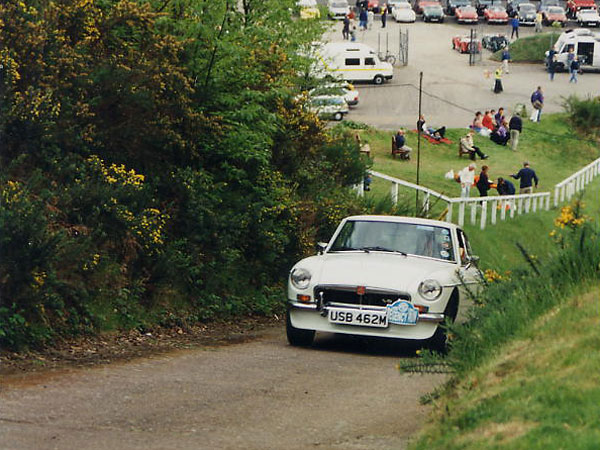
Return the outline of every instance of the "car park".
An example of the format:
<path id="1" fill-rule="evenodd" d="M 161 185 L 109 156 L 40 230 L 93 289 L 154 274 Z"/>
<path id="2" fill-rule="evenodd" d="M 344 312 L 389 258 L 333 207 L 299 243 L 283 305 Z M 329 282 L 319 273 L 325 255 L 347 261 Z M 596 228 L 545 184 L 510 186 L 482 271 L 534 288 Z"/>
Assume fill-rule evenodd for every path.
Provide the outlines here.
<path id="1" fill-rule="evenodd" d="M 443 9 L 439 3 L 436 5 L 428 5 L 424 7 L 423 12 L 423 22 L 435 22 L 444 23 L 444 16 Z"/>
<path id="2" fill-rule="evenodd" d="M 471 37 L 467 35 L 463 36 L 454 36 L 452 39 L 452 48 L 456 50 L 460 53 L 480 53 L 482 49 L 482 44 L 480 39 L 475 38 L 471 39 Z"/>
<path id="3" fill-rule="evenodd" d="M 348 105 L 343 97 L 335 95 L 317 95 L 309 98 L 307 103 L 309 111 L 317 115 L 319 118 L 328 120 L 332 119 L 340 122 L 349 111 Z"/>
<path id="4" fill-rule="evenodd" d="M 446 0 L 445 14 L 449 16 L 455 15 L 456 9 L 468 6 L 471 6 L 471 0 Z"/>
<path id="5" fill-rule="evenodd" d="M 406 2 L 403 2 L 393 7 L 392 14 L 396 22 L 413 23 L 416 19 L 416 14 L 413 10 L 410 4 Z"/>
<path id="6" fill-rule="evenodd" d="M 518 7 L 518 12 L 517 16 L 519 20 L 519 24 L 524 26 L 527 25 L 534 26 L 536 18 L 537 11 L 535 5 L 531 3 L 521 3 Z"/>
<path id="7" fill-rule="evenodd" d="M 456 9 L 455 13 L 456 21 L 459 23 L 465 23 L 476 24 L 478 21 L 478 15 L 475 7 L 471 6 L 463 6 L 465 7 L 460 7 Z"/>
<path id="8" fill-rule="evenodd" d="M 328 14 L 330 18 L 335 19 L 343 19 L 346 15 L 350 13 L 350 7 L 347 0 L 329 0 L 327 5 L 328 7 Z"/>
<path id="9" fill-rule="evenodd" d="M 577 12 L 576 19 L 579 26 L 596 27 L 600 26 L 600 16 L 597 9 L 593 8 L 594 9 L 582 9 Z"/>
<path id="10" fill-rule="evenodd" d="M 466 234 L 455 224 L 427 219 L 393 216 L 354 216 L 343 219 L 329 242 L 319 244 L 319 254 L 303 259 L 294 265 L 288 278 L 286 328 L 289 344 L 297 346 L 310 346 L 317 332 L 326 332 L 427 342 L 434 347 L 443 348 L 447 342 L 443 322 L 456 319 L 460 305 L 466 301 L 470 292 L 478 292 L 482 277 L 476 263 L 478 258 L 472 254 Z"/>
<path id="11" fill-rule="evenodd" d="M 489 6 L 484 11 L 484 18 L 488 24 L 506 24 L 508 21 L 508 15 L 504 7 L 500 6 Z"/>
<path id="12" fill-rule="evenodd" d="M 543 23 L 545 25 L 551 25 L 555 23 L 559 23 L 563 27 L 565 27 L 567 23 L 567 19 L 565 11 L 562 7 L 558 6 L 550 6 L 542 11 Z"/>

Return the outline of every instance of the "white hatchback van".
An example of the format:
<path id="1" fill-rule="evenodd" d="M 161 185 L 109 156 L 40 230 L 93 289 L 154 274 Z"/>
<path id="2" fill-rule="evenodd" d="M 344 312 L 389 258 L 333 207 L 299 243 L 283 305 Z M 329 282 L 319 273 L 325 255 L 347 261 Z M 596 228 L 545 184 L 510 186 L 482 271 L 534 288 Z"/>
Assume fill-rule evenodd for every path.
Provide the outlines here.
<path id="1" fill-rule="evenodd" d="M 366 44 L 350 42 L 344 42 L 342 43 L 328 43 L 322 46 L 317 52 L 317 58 L 325 74 L 348 81 L 371 81 L 375 84 L 379 85 L 383 84 L 385 80 L 389 80 L 393 78 L 393 68 L 391 64 L 387 62 L 381 61 L 374 50 Z"/>

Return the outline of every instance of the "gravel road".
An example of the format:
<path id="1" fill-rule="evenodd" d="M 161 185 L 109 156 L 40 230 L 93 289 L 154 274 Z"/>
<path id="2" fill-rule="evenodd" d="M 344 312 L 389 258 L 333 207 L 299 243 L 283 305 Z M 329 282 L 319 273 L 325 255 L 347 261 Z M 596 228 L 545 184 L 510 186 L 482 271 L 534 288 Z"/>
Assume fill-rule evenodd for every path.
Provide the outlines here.
<path id="1" fill-rule="evenodd" d="M 0 385 L 0 449 L 210 449 L 402 449 L 427 416 L 427 408 L 418 404 L 419 397 L 443 382 L 443 375 L 413 375 L 400 373 L 395 366 L 403 358 L 413 358 L 414 351 L 402 350 L 388 342 L 360 340 L 341 336 L 321 335 L 311 349 L 294 348 L 287 345 L 282 327 L 267 328 L 256 340 L 246 343 L 185 351 L 90 369 L 75 369 L 34 378 L 4 379 Z"/>

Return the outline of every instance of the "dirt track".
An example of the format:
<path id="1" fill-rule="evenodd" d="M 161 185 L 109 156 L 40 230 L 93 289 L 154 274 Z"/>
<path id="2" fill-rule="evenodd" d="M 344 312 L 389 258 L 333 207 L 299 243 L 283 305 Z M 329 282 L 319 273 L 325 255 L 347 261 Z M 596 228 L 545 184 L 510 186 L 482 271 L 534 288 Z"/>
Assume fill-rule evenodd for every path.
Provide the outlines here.
<path id="1" fill-rule="evenodd" d="M 0 448 L 5 449 L 165 449 L 258 449 L 277 448 L 300 449 L 308 448 L 339 449 L 401 449 L 426 417 L 427 408 L 419 405 L 419 398 L 444 380 L 442 375 L 403 375 L 395 368 L 401 358 L 413 358 L 414 350 L 401 350 L 387 342 L 362 340 L 330 335 L 319 336 L 313 349 L 294 348 L 287 345 L 282 327 L 267 329 L 257 340 L 240 344 L 185 351 L 90 369 L 76 369 L 56 374 L 4 383 L 0 391 Z"/>

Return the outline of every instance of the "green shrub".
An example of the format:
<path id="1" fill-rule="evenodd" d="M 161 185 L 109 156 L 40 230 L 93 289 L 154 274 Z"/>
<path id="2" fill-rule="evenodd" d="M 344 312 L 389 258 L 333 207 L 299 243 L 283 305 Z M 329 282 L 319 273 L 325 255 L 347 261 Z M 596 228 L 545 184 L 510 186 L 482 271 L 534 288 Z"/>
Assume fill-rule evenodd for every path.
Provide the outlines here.
<path id="1" fill-rule="evenodd" d="M 600 97 L 582 99 L 574 95 L 571 95 L 565 99 L 563 105 L 569 117 L 570 122 L 582 133 L 596 135 L 600 134 Z"/>

